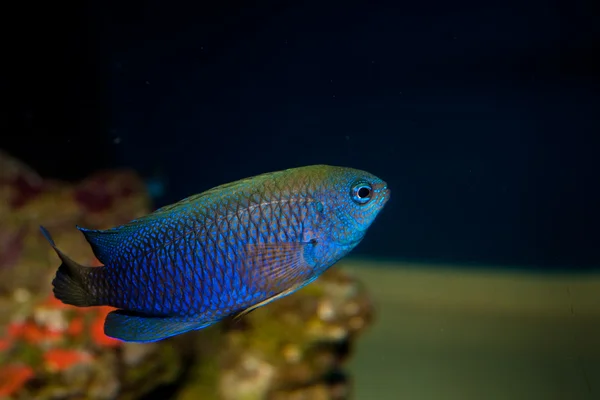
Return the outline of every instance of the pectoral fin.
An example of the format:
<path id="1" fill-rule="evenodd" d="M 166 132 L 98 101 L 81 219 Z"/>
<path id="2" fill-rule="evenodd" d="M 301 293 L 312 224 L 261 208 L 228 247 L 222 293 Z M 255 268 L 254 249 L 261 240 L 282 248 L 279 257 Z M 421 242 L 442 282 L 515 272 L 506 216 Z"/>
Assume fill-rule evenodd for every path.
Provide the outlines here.
<path id="1" fill-rule="evenodd" d="M 291 294 L 315 279 L 313 268 L 307 262 L 305 257 L 306 251 L 317 243 L 313 241 L 308 243 L 286 243 L 251 245 L 247 247 L 248 262 L 246 266 L 249 280 L 248 284 L 260 292 L 264 293 L 269 297 L 233 315 L 233 319 L 237 320 L 254 310 L 276 300 Z"/>
<path id="2" fill-rule="evenodd" d="M 307 243 L 285 243 L 269 244 L 247 245 L 247 271 L 251 274 L 252 283 L 262 289 L 273 288 L 277 292 L 282 292 L 293 286 L 300 284 L 306 280 L 313 272 L 313 268 L 307 261 L 305 256 L 307 249 L 315 245 L 316 241 Z"/>

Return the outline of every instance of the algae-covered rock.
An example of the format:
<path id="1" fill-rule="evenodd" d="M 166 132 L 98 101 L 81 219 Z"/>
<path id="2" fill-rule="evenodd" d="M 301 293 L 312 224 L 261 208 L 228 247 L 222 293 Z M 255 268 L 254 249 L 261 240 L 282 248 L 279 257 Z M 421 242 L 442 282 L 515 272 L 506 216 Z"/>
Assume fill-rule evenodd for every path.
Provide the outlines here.
<path id="1" fill-rule="evenodd" d="M 227 321 L 207 330 L 183 335 L 197 343 L 212 343 L 214 348 L 195 348 L 199 363 L 193 367 L 188 380 L 176 397 L 183 400 L 194 399 L 251 400 L 264 399 L 272 400 L 285 399 L 347 399 L 351 388 L 342 367 L 351 350 L 355 338 L 371 321 L 372 306 L 362 286 L 340 269 L 336 267 L 328 271 L 315 282 L 294 294 L 256 310 L 237 322 Z"/>
<path id="2" fill-rule="evenodd" d="M 20 162 L 0 151 L 0 320 L 0 399 L 167 399 L 238 400 L 347 399 L 350 392 L 349 380 L 342 368 L 356 337 L 371 321 L 372 308 L 364 289 L 358 282 L 337 267 L 328 271 L 319 279 L 298 292 L 254 311 L 238 321 L 227 320 L 209 328 L 149 344 L 122 343 L 103 334 L 103 321 L 111 307 L 75 308 L 55 300 L 51 292 L 51 281 L 59 261 L 39 232 L 39 225 L 46 225 L 61 248 L 76 260 L 89 265 L 98 264 L 81 234 L 75 228 L 75 224 L 100 229 L 120 224 L 150 212 L 150 202 L 142 181 L 132 171 L 107 171 L 96 174 L 76 185 L 43 179 Z"/>

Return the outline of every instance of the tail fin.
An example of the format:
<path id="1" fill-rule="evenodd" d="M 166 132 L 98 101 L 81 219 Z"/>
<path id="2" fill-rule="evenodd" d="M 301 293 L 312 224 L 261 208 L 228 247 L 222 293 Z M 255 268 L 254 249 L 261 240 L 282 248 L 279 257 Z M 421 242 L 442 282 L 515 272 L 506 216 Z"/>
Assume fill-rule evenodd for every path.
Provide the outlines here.
<path id="1" fill-rule="evenodd" d="M 42 226 L 40 226 L 41 232 L 51 245 L 62 262 L 52 283 L 55 297 L 64 303 L 80 307 L 99 305 L 94 297 L 88 290 L 88 284 L 91 272 L 98 268 L 82 266 L 71 259 L 58 249 L 53 240 L 49 232 Z"/>

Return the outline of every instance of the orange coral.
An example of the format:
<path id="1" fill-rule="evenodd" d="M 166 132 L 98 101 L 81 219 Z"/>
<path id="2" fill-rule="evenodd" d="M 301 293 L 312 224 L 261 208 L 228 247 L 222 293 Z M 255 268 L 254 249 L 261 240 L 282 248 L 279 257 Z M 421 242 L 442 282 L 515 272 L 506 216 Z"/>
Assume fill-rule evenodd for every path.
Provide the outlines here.
<path id="1" fill-rule="evenodd" d="M 25 323 L 19 322 L 9 323 L 7 330 L 8 336 L 10 338 L 16 338 L 21 336 L 24 329 Z"/>
<path id="2" fill-rule="evenodd" d="M 86 308 L 82 308 L 65 305 L 51 295 L 43 302 L 44 307 L 58 308 L 60 309 L 71 308 L 75 313 L 64 332 L 41 327 L 34 322 L 30 321 L 15 323 L 10 324 L 8 328 L 8 339 L 23 339 L 29 343 L 36 344 L 43 341 L 48 342 L 57 343 L 66 335 L 73 337 L 77 337 L 85 333 L 89 334 L 93 342 L 102 347 L 116 347 L 120 345 L 120 341 L 109 337 L 104 334 L 104 321 L 108 313 L 115 309 L 113 307 L 105 306 Z M 91 323 L 87 327 L 84 319 L 85 314 L 92 314 L 93 316 Z"/>
<path id="3" fill-rule="evenodd" d="M 61 371 L 69 368 L 77 364 L 89 362 L 92 360 L 92 356 L 88 353 L 80 350 L 58 349 L 49 349 L 44 355 L 44 362 L 48 368 L 54 371 Z"/>
<path id="4" fill-rule="evenodd" d="M 52 294 L 47 297 L 45 301 L 40 304 L 43 306 L 45 306 L 53 308 L 63 308 L 68 305 L 59 300 Z"/>
<path id="5" fill-rule="evenodd" d="M 83 317 L 79 316 L 78 316 L 71 320 L 70 322 L 66 332 L 70 335 L 75 337 L 80 335 L 83 333 L 84 329 L 84 321 Z"/>
<path id="6" fill-rule="evenodd" d="M 32 321 L 25 321 L 27 322 L 11 323 L 8 327 L 8 339 L 22 339 L 29 343 L 36 344 L 47 342 L 55 343 L 61 340 L 63 334 L 59 331 L 42 327 L 41 327 Z"/>
<path id="7" fill-rule="evenodd" d="M 26 382 L 34 376 L 33 370 L 30 366 L 12 364 L 0 367 L 0 397 L 11 396 L 20 390 Z"/>
<path id="8" fill-rule="evenodd" d="M 97 316 L 92 323 L 90 329 L 90 333 L 94 342 L 98 345 L 104 347 L 116 347 L 122 344 L 121 342 L 104 334 L 104 321 L 107 314 L 111 311 L 115 309 L 111 307 L 99 307 Z"/>
<path id="9" fill-rule="evenodd" d="M 45 330 L 34 323 L 29 322 L 24 324 L 20 336 L 28 342 L 31 343 L 39 343 L 43 342 L 46 337 Z"/>
<path id="10" fill-rule="evenodd" d="M 12 344 L 11 340 L 8 338 L 0 338 L 0 352 L 5 351 L 11 348 Z"/>

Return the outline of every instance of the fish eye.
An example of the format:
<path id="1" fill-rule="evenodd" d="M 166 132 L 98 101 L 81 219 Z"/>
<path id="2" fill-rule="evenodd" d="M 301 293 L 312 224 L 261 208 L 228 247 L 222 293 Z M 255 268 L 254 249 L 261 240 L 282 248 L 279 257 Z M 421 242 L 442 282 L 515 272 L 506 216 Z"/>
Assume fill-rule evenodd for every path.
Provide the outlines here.
<path id="1" fill-rule="evenodd" d="M 359 204 L 364 204 L 371 200 L 372 194 L 373 193 L 372 188 L 369 184 L 365 183 L 358 183 L 353 187 L 352 192 L 352 197 L 355 202 Z"/>

